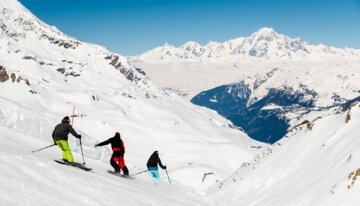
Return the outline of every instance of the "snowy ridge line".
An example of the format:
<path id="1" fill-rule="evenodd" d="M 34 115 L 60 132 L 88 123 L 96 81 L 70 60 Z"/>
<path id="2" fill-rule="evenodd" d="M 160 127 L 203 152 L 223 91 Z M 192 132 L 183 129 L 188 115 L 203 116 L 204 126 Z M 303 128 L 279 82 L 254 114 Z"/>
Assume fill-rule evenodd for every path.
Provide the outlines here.
<path id="1" fill-rule="evenodd" d="M 72 69 L 74 66 L 72 61 L 68 62 L 61 61 L 64 59 L 56 59 L 57 55 L 45 55 L 41 48 L 36 50 L 30 47 L 49 47 L 49 49 L 59 50 L 64 49 L 70 57 L 75 58 L 70 54 L 76 52 L 77 60 L 81 60 L 81 67 L 85 66 L 89 67 L 89 65 L 83 62 L 89 62 L 90 56 L 90 52 L 100 56 L 109 61 L 108 64 L 115 68 L 127 78 L 131 80 L 139 81 L 140 79 L 144 79 L 144 74 L 139 73 L 128 61 L 127 58 L 121 56 L 110 52 L 101 46 L 81 42 L 73 38 L 66 35 L 55 28 L 47 25 L 33 15 L 16 0 L 5 0 L 0 4 L 3 15 L 0 18 L 1 30 L 0 37 L 5 40 L 4 45 L 0 44 L 0 48 L 6 49 L 15 55 L 24 54 L 23 58 L 31 58 L 35 61 L 44 66 L 52 66 L 60 68 L 59 63 L 67 65 L 67 67 Z M 38 45 L 33 43 L 38 41 Z M 43 61 L 47 59 L 52 61 Z M 19 47 L 15 45 L 21 45 Z"/>
<path id="2" fill-rule="evenodd" d="M 163 46 L 154 49 L 137 56 L 131 57 L 134 60 L 138 60 L 148 62 L 156 62 L 160 63 L 178 61 L 184 61 L 188 62 L 195 61 L 205 62 L 220 61 L 231 61 L 237 58 L 260 58 L 268 59 L 275 58 L 291 59 L 295 58 L 304 58 L 320 56 L 328 57 L 333 56 L 341 57 L 342 56 L 360 56 L 360 49 L 344 48 L 344 49 L 326 46 L 322 44 L 316 45 L 312 45 L 299 38 L 295 38 L 293 39 L 278 33 L 271 28 L 262 28 L 248 37 L 242 37 L 230 40 L 222 43 L 216 42 L 210 42 L 206 45 L 203 46 L 196 42 L 192 41 L 187 42 L 179 47 L 175 47 L 167 43 Z"/>

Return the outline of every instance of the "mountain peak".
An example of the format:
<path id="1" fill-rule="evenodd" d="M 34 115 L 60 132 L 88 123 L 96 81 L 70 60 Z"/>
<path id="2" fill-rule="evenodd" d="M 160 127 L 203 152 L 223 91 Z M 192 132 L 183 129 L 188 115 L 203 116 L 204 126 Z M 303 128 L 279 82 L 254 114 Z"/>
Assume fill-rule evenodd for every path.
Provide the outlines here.
<path id="1" fill-rule="evenodd" d="M 29 11 L 17 0 L 1 0 L 0 3 L 0 8 L 2 11 L 11 10 L 13 12 L 15 12 L 15 15 L 20 15 L 20 14 L 24 15 L 25 14 L 29 14 Z"/>
<path id="2" fill-rule="evenodd" d="M 273 28 L 267 27 L 265 27 L 260 29 L 256 32 L 254 33 L 261 34 L 272 34 L 277 33 Z"/>
<path id="3" fill-rule="evenodd" d="M 174 46 L 167 42 L 162 46 L 165 48 L 170 48 L 174 47 Z"/>
<path id="4" fill-rule="evenodd" d="M 179 47 L 184 49 L 187 50 L 191 50 L 201 47 L 201 45 L 197 42 L 193 41 L 189 41 L 187 42 L 181 46 Z"/>
<path id="5" fill-rule="evenodd" d="M 16 3 L 18 6 L 19 2 L 16 0 L 1 0 L 0 3 L 0 8 L 14 8 L 12 7 L 16 6 Z"/>
<path id="6" fill-rule="evenodd" d="M 263 39 L 264 38 L 268 40 L 270 40 L 276 38 L 280 36 L 284 36 L 279 34 L 274 30 L 274 29 L 266 27 L 259 29 L 258 31 L 253 33 L 250 37 L 253 38 Z"/>

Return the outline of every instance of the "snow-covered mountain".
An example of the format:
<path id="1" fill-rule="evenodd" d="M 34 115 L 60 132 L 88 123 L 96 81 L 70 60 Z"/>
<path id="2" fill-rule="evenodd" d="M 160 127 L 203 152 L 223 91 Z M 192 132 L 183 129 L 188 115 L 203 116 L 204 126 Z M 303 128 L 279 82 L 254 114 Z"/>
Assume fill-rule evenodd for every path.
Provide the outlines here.
<path id="1" fill-rule="evenodd" d="M 312 112 L 326 112 L 329 108 L 340 105 L 360 96 L 360 85 L 357 81 L 360 77 L 360 50 L 346 48 L 344 49 L 328 47 L 323 45 L 312 45 L 298 38 L 292 39 L 269 28 L 263 28 L 248 37 L 243 37 L 222 43 L 212 43 L 202 46 L 194 42 L 187 43 L 178 48 L 168 45 L 154 49 L 136 57 L 131 58 L 135 65 L 144 69 L 154 83 L 161 87 L 176 91 L 187 99 L 198 105 L 210 108 L 229 119 L 237 126 L 241 127 L 251 136 L 255 139 L 272 143 L 284 136 L 289 128 L 307 119 L 307 115 Z M 272 127 L 276 121 L 277 128 Z"/>
<path id="2" fill-rule="evenodd" d="M 52 143 L 51 134 L 54 127 L 64 116 L 71 115 L 74 107 L 76 116 L 74 126 L 82 136 L 84 152 L 89 167 L 95 166 L 95 174 L 107 172 L 104 168 L 112 169 L 108 162 L 112 152 L 108 147 L 94 148 L 95 143 L 113 136 L 116 131 L 120 131 L 126 146 L 126 154 L 125 158 L 131 174 L 144 169 L 147 159 L 154 150 L 159 150 L 162 161 L 168 165 L 169 175 L 176 184 L 199 189 L 203 189 L 213 184 L 216 180 L 225 178 L 241 163 L 250 159 L 257 152 L 256 148 L 262 144 L 252 140 L 241 131 L 233 127 L 230 122 L 210 110 L 197 107 L 187 102 L 168 90 L 159 89 L 151 83 L 143 71 L 131 64 L 127 58 L 109 51 L 103 47 L 83 42 L 67 36 L 55 28 L 44 23 L 33 15 L 16 0 L 0 0 L 0 124 L 1 130 L 0 139 L 5 144 L 0 144 L 1 165 L 13 165 L 8 162 L 17 162 L 24 165 L 17 170 L 31 170 L 11 173 L 6 169 L 0 170 L 1 195 L 0 200 L 14 204 L 11 182 L 19 180 L 18 176 L 29 179 L 30 184 L 36 183 L 32 174 L 38 170 L 54 169 L 59 167 L 51 159 L 61 157 L 60 149 L 54 147 L 39 153 L 31 154 L 26 152 Z M 20 181 L 14 185 L 30 189 L 23 196 L 34 194 L 37 198 L 43 190 L 52 190 L 52 194 L 44 192 L 45 195 L 54 195 L 62 187 L 52 187 L 50 183 L 59 174 L 55 173 L 48 174 L 42 171 L 44 178 L 50 178 L 49 183 L 43 184 L 44 188 L 31 187 Z M 75 155 L 75 160 L 81 162 L 80 144 L 70 136 L 70 145 Z M 37 200 L 30 198 L 28 204 L 36 204 Z M 26 169 L 33 164 L 38 165 L 37 169 Z M 151 182 L 149 178 L 145 175 L 139 178 Z M 10 152 L 7 146 L 18 152 Z M 82 181 L 77 176 L 76 181 Z M 17 144 L 21 148 L 15 148 Z"/>
<path id="3" fill-rule="evenodd" d="M 322 45 L 312 45 L 300 38 L 293 39 L 281 34 L 279 34 L 271 28 L 263 28 L 248 37 L 242 37 L 230 40 L 222 43 L 216 42 L 210 42 L 206 45 L 203 46 L 196 42 L 190 41 L 177 48 L 167 43 L 164 46 L 158 47 L 134 58 L 147 62 L 165 62 L 200 61 L 204 62 L 222 60 L 231 60 L 235 58 L 241 58 L 254 57 L 270 59 L 275 58 L 290 59 L 302 57 L 306 57 L 323 56 L 323 57 L 334 56 L 342 57 L 345 56 L 360 56 L 360 51 L 358 50 L 348 48 L 344 49 L 335 48 Z"/>
<path id="4" fill-rule="evenodd" d="M 201 92 L 220 86 L 243 81 L 257 87 L 262 86 L 269 87 L 268 82 L 275 87 L 288 85 L 297 87 L 305 82 L 316 80 L 320 77 L 325 80 L 309 86 L 322 92 L 332 90 L 336 93 L 344 93 L 350 85 L 342 85 L 346 78 L 351 78 L 344 83 L 353 84 L 354 80 L 358 78 L 356 73 L 360 63 L 360 50 L 348 48 L 343 49 L 330 47 L 323 45 L 312 45 L 298 38 L 292 39 L 284 35 L 276 33 L 272 28 L 263 28 L 248 37 L 242 37 L 222 43 L 211 42 L 204 46 L 194 42 L 189 42 L 177 48 L 168 44 L 130 58 L 135 65 L 144 69 L 154 83 L 159 86 L 177 91 L 190 99 Z M 252 95 L 258 98 L 266 93 L 266 89 L 262 88 Z M 329 87 L 324 85 L 336 81 Z M 323 104 L 329 103 L 328 98 Z M 266 81 L 271 78 L 275 81 Z"/>

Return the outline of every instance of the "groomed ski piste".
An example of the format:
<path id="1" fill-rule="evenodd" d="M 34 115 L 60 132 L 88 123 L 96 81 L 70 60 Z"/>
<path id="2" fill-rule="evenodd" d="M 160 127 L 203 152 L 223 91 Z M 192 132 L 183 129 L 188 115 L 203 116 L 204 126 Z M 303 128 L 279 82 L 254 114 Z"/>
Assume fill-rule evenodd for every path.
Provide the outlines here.
<path id="1" fill-rule="evenodd" d="M 35 17 L 16 0 L 1 0 L 0 71 L 0 205 L 200 205 L 300 205 L 353 206 L 359 203 L 360 181 L 360 144 L 359 140 L 360 110 L 359 103 L 354 103 L 343 111 L 338 107 L 327 113 L 321 113 L 321 118 L 309 116 L 309 124 L 299 126 L 290 131 L 286 137 L 274 145 L 262 144 L 251 139 L 239 129 L 233 127 L 230 122 L 212 111 L 193 105 L 170 91 L 156 88 L 141 69 L 133 66 L 125 57 L 112 53 L 100 46 L 84 43 L 65 35 L 56 29 L 45 24 Z M 56 163 L 54 159 L 61 159 L 61 150 L 55 146 L 35 153 L 31 151 L 53 144 L 51 137 L 52 130 L 64 116 L 70 116 L 75 106 L 75 116 L 73 124 L 76 131 L 81 134 L 86 166 L 94 169 L 89 172 Z M 95 149 L 94 144 L 113 136 L 118 130 L 121 134 L 126 147 L 125 160 L 131 174 L 146 170 L 146 160 L 154 150 L 158 150 L 161 158 L 168 168 L 171 184 L 167 181 L 167 174 L 160 168 L 161 180 L 157 185 L 153 183 L 148 173 L 137 175 L 134 180 L 115 176 L 106 172 L 111 168 L 109 161 L 112 152 L 109 146 Z M 69 143 L 76 162 L 83 163 L 79 141 L 70 135 Z"/>

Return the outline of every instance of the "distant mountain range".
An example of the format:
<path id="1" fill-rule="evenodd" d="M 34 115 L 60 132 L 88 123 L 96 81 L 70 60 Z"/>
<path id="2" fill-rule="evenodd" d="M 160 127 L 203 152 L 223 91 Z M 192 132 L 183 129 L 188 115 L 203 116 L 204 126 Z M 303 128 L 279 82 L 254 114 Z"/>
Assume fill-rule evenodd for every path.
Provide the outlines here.
<path id="1" fill-rule="evenodd" d="M 188 42 L 178 48 L 167 44 L 130 59 L 137 67 L 141 67 L 158 86 L 174 90 L 195 104 L 211 108 L 230 120 L 237 126 L 241 127 L 254 139 L 266 142 L 273 143 L 285 135 L 290 127 L 310 118 L 314 118 L 321 113 L 328 112 L 330 108 L 340 105 L 360 96 L 359 72 L 360 64 L 360 50 L 348 48 L 343 49 L 330 47 L 323 45 L 312 45 L 299 38 L 292 39 L 276 32 L 270 28 L 263 28 L 248 37 L 242 37 L 221 43 L 211 42 L 204 46 L 194 42 Z"/>
<path id="2" fill-rule="evenodd" d="M 347 48 L 343 49 L 325 46 L 326 45 L 312 45 L 300 38 L 293 39 L 281 34 L 279 34 L 271 28 L 263 28 L 248 37 L 242 37 L 230 40 L 222 43 L 216 42 L 210 42 L 206 45 L 203 46 L 196 42 L 190 41 L 177 48 L 169 44 L 156 48 L 138 56 L 135 58 L 148 62 L 161 62 L 194 61 L 235 60 L 236 58 L 247 57 L 254 57 L 270 59 L 276 58 L 291 59 L 302 57 L 327 57 L 332 56 L 343 57 L 360 56 L 360 50 Z"/>

